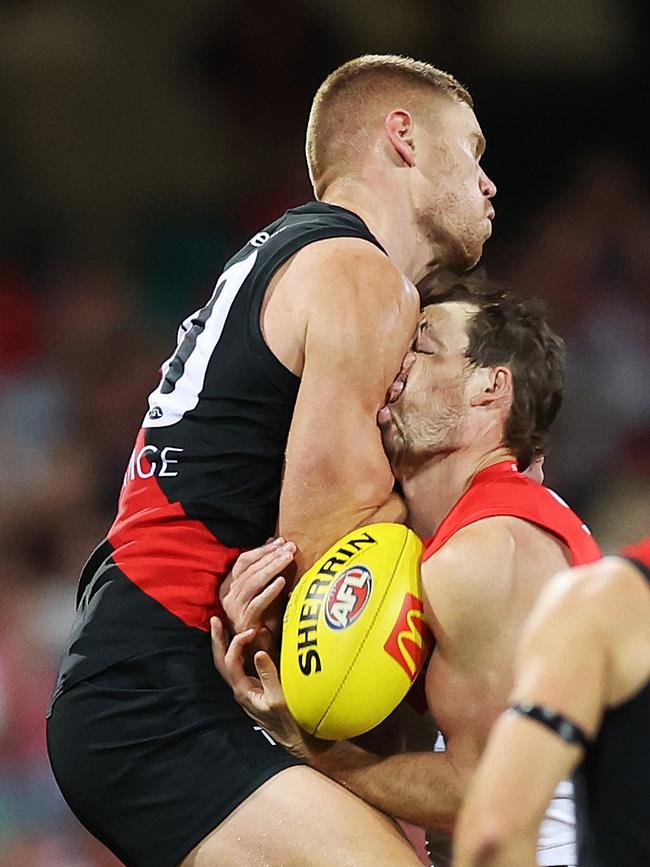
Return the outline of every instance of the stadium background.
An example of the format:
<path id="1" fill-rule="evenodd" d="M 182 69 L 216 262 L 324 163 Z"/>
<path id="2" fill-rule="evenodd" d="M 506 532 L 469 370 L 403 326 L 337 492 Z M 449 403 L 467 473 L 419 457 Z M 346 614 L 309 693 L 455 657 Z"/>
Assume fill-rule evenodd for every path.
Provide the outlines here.
<path id="1" fill-rule="evenodd" d="M 471 90 L 488 143 L 484 165 L 498 187 L 494 233 L 483 258 L 492 276 L 547 299 L 554 321 L 569 343 L 568 392 L 547 463 L 548 481 L 589 521 L 608 552 L 647 533 L 650 496 L 650 201 L 647 178 L 648 6 L 621 0 L 439 0 L 295 0 L 232 2 L 152 0 L 113 4 L 74 0 L 4 0 L 0 10 L 0 485 L 0 867 L 106 867 L 117 863 L 76 827 L 52 784 L 44 752 L 43 711 L 71 616 L 76 579 L 81 565 L 110 522 L 123 471 L 157 368 L 174 343 L 176 322 L 206 299 L 227 255 L 282 210 L 311 196 L 301 148 L 309 101 L 320 80 L 340 62 L 364 52 L 410 53 L 453 72 Z"/>

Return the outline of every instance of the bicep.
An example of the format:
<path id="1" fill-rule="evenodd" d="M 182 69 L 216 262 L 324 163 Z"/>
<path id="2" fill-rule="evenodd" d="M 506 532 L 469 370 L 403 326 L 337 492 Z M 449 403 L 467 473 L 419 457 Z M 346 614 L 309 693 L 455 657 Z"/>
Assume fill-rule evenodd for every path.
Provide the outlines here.
<path id="1" fill-rule="evenodd" d="M 565 573 L 555 578 L 542 596 L 526 624 L 516 658 L 516 675 L 513 700 L 543 705 L 565 716 L 591 736 L 597 731 L 603 713 L 607 673 L 606 650 L 601 639 L 599 603 L 597 599 L 583 598 L 580 588 L 564 588 L 563 584 L 571 578 Z"/>
<path id="2" fill-rule="evenodd" d="M 417 316 L 417 308 L 405 296 L 391 265 L 388 275 L 380 274 L 378 279 L 386 284 L 373 291 L 374 287 L 361 285 L 357 274 L 350 286 L 340 285 L 341 275 L 333 274 L 331 280 L 339 285 L 322 287 L 331 294 L 315 303 L 307 323 L 304 368 L 287 444 L 279 520 L 281 534 L 296 540 L 300 550 L 299 567 L 309 565 L 326 547 L 355 526 L 364 523 L 389 496 L 393 486 L 393 477 L 383 449 L 376 417 L 388 387 L 397 373 L 409 343 Z M 369 283 L 378 270 L 376 266 L 369 268 Z"/>
<path id="3" fill-rule="evenodd" d="M 527 834 L 532 842 L 536 839 L 539 827 L 557 784 L 570 776 L 580 759 L 581 753 L 577 747 L 569 745 L 535 721 L 506 712 L 499 718 L 492 731 L 487 746 L 467 791 L 459 828 L 459 843 L 464 848 L 482 837 L 508 843 L 521 834 Z"/>
<path id="4" fill-rule="evenodd" d="M 469 526 L 460 531 L 424 563 L 422 571 L 426 618 L 436 640 L 436 646 L 427 675 L 427 697 L 442 729 L 455 732 L 454 740 L 469 769 L 478 762 L 495 721 L 507 706 L 513 683 L 515 649 L 525 620 L 520 607 L 512 604 L 513 584 L 517 579 L 513 566 L 513 538 L 507 523 L 500 519 L 490 519 Z"/>
<path id="5" fill-rule="evenodd" d="M 533 612 L 526 622 L 516 656 L 512 702 L 539 706 L 565 717 L 591 737 L 597 729 L 602 711 L 605 670 L 605 656 L 598 644 L 598 625 L 589 601 L 562 585 L 572 579 L 564 573 L 553 580 L 543 593 Z M 495 724 L 469 793 L 465 810 L 467 822 L 502 823 L 501 832 L 509 836 L 515 824 L 531 833 L 536 832 L 557 783 L 571 774 L 582 756 L 581 747 L 566 742 L 554 731 L 536 720 L 507 710 Z"/>
<path id="6" fill-rule="evenodd" d="M 503 576 L 508 554 L 508 538 L 501 544 L 493 538 L 499 535 L 491 528 L 491 544 L 487 543 L 482 532 L 475 525 L 460 531 L 436 553 L 423 563 L 422 572 L 426 620 L 434 635 L 436 646 L 428 681 L 434 691 L 437 672 L 466 699 L 469 715 L 484 741 L 491 724 L 506 705 L 512 682 L 513 645 L 518 631 L 509 601 L 510 583 Z"/>

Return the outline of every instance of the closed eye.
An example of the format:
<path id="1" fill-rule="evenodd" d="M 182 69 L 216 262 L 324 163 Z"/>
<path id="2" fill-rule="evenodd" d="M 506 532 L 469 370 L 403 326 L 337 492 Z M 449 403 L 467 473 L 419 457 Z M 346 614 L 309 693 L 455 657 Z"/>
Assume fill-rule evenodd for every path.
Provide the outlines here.
<path id="1" fill-rule="evenodd" d="M 418 336 L 415 343 L 414 350 L 417 353 L 425 355 L 434 355 L 439 351 L 440 347 L 439 342 L 430 334 L 425 330 L 421 333 Z"/>
<path id="2" fill-rule="evenodd" d="M 437 355 L 442 351 L 446 351 L 446 347 L 436 334 L 431 325 L 424 317 L 418 325 L 413 347 L 414 352 L 424 355 Z"/>

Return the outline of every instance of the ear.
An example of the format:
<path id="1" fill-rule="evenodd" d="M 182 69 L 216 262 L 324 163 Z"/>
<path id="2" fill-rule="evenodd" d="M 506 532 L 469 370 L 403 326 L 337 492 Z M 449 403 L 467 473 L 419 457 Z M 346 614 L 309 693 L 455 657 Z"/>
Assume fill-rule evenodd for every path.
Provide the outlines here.
<path id="1" fill-rule="evenodd" d="M 412 168 L 415 164 L 414 123 L 409 112 L 405 110 L 392 110 L 385 119 L 385 127 L 389 142 L 400 162 Z"/>
<path id="2" fill-rule="evenodd" d="M 488 407 L 508 407 L 512 404 L 513 392 L 513 380 L 512 373 L 508 367 L 501 366 L 492 368 L 484 368 L 485 375 L 482 379 L 482 388 L 471 397 L 469 404 L 473 407 L 483 406 Z"/>

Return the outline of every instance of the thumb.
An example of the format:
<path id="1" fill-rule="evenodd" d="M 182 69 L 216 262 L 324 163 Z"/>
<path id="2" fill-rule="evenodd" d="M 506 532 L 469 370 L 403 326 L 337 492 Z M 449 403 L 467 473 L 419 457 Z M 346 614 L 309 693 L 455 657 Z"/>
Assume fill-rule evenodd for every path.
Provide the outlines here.
<path id="1" fill-rule="evenodd" d="M 268 653 L 264 651 L 258 651 L 254 657 L 254 662 L 256 670 L 265 692 L 271 694 L 275 697 L 283 697 L 282 690 L 275 664 Z"/>

